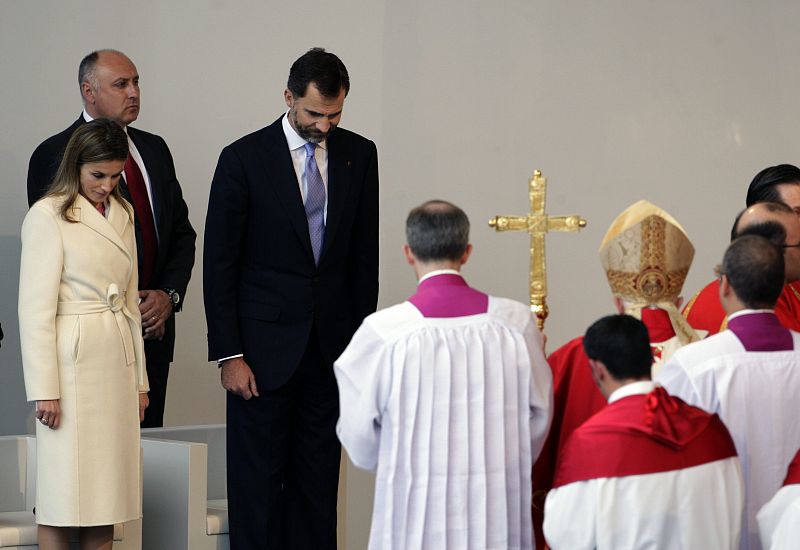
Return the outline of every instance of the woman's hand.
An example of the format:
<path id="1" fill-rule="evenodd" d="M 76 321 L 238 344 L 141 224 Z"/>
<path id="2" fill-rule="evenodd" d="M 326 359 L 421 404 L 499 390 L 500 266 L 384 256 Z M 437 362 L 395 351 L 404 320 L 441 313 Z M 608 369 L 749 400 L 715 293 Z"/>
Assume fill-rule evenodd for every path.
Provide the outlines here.
<path id="1" fill-rule="evenodd" d="M 147 392 L 143 392 L 139 394 L 139 410 L 140 424 L 144 419 L 145 414 L 145 410 L 149 405 L 149 400 Z"/>
<path id="2" fill-rule="evenodd" d="M 60 423 L 60 417 L 61 413 L 59 399 L 54 400 L 40 400 L 36 401 L 35 417 L 44 425 L 52 429 L 57 429 Z"/>

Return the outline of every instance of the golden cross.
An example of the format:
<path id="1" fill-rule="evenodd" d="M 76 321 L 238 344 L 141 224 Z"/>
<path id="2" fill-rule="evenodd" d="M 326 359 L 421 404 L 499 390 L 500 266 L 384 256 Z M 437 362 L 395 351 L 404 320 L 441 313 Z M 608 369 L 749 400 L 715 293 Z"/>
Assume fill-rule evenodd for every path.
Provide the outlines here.
<path id="1" fill-rule="evenodd" d="M 565 216 L 548 216 L 545 212 L 545 204 L 547 181 L 539 170 L 535 170 L 533 176 L 529 181 L 530 213 L 526 216 L 497 216 L 489 221 L 489 226 L 494 228 L 498 231 L 527 231 L 530 235 L 530 272 L 529 276 L 530 294 L 530 307 L 537 319 L 537 325 L 542 331 L 549 311 L 546 301 L 547 290 L 545 244 L 545 234 L 550 231 L 569 232 L 575 232 L 586 226 L 586 220 L 577 215 Z"/>

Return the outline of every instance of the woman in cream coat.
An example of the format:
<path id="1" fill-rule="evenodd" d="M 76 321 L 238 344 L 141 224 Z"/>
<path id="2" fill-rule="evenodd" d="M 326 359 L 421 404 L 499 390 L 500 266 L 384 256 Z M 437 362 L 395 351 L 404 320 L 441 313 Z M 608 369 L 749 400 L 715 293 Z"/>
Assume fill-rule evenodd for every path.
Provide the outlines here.
<path id="1" fill-rule="evenodd" d="M 99 118 L 78 128 L 71 138 L 48 194 L 33 206 L 23 222 L 19 301 L 19 315 L 25 383 L 28 401 L 36 401 L 37 433 L 37 476 L 36 519 L 39 526 L 39 545 L 43 550 L 68 548 L 69 527 L 80 527 L 81 548 L 111 548 L 113 524 L 141 517 L 139 423 L 147 403 L 147 383 L 138 303 L 137 261 L 132 208 L 121 196 L 117 187 L 128 152 L 127 136 L 116 123 Z"/>

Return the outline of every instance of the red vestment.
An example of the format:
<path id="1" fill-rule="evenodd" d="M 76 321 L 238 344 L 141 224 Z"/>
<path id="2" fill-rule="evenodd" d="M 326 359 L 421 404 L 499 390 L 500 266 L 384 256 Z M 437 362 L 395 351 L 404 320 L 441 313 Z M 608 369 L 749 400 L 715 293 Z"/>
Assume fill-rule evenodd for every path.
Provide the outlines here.
<path id="1" fill-rule="evenodd" d="M 695 295 L 687 304 L 682 313 L 692 327 L 699 331 L 707 331 L 709 336 L 718 333 L 726 328 L 726 316 L 719 299 L 719 280 L 715 279 Z M 783 327 L 791 330 L 800 331 L 800 281 L 786 284 L 775 306 L 775 313 Z"/>
<path id="2" fill-rule="evenodd" d="M 794 484 L 800 484 L 800 449 L 793 459 L 788 468 L 787 476 L 783 484 L 784 486 Z"/>
<path id="3" fill-rule="evenodd" d="M 684 469 L 736 456 L 736 450 L 731 436 L 719 417 L 687 404 L 680 399 L 669 395 L 662 387 L 656 386 L 653 392 L 621 398 L 600 411 L 580 427 L 566 443 L 561 453 L 553 488 L 580 481 L 602 478 L 633 476 Z"/>
<path id="4" fill-rule="evenodd" d="M 600 392 L 592 378 L 587 356 L 583 350 L 582 337 L 577 337 L 550 354 L 548 361 L 553 373 L 553 418 L 549 434 L 533 469 L 533 521 L 537 548 L 544 548 L 545 543 L 542 530 L 544 503 L 548 491 L 552 488 L 557 465 L 557 458 L 568 437 L 577 428 L 596 413 L 606 406 L 607 402 Z M 643 308 L 641 317 L 648 330 L 651 342 L 656 343 L 664 342 L 675 336 L 667 312 L 659 309 Z"/>

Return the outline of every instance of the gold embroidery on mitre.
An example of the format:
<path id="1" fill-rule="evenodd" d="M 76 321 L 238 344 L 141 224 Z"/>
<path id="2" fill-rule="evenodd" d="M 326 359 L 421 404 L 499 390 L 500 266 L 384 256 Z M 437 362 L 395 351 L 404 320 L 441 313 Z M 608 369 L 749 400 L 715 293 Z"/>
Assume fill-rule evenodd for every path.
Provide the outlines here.
<path id="1" fill-rule="evenodd" d="M 676 336 L 681 345 L 698 340 L 698 336 L 682 317 L 675 304 L 687 276 L 694 254 L 694 248 L 680 224 L 668 213 L 646 200 L 640 200 L 627 208 L 615 218 L 600 245 L 599 253 L 612 293 L 625 301 L 625 312 L 640 320 L 642 307 L 652 306 L 666 311 Z"/>
<path id="2" fill-rule="evenodd" d="M 626 299 L 645 302 L 650 304 L 665 300 L 672 301 L 678 296 L 688 273 L 691 256 L 685 266 L 669 270 L 667 246 L 667 220 L 658 215 L 649 215 L 638 223 L 640 229 L 638 233 L 629 228 L 614 240 L 623 252 L 623 258 L 620 264 L 625 264 L 624 256 L 638 257 L 638 271 L 628 271 L 607 269 L 606 273 L 612 292 Z"/>
<path id="3" fill-rule="evenodd" d="M 612 270 L 606 272 L 608 280 L 612 293 L 627 299 L 640 300 L 649 303 L 654 303 L 667 300 L 674 300 L 679 294 L 688 273 L 688 268 L 683 268 L 673 271 L 665 271 L 661 268 L 653 267 L 638 273 L 634 273 Z"/>
<path id="4" fill-rule="evenodd" d="M 640 269 L 643 270 L 647 269 L 650 270 L 656 269 L 666 270 L 666 263 L 665 246 L 666 236 L 665 231 L 666 221 L 662 218 L 655 216 L 650 216 L 642 221 L 642 249 Z"/>

